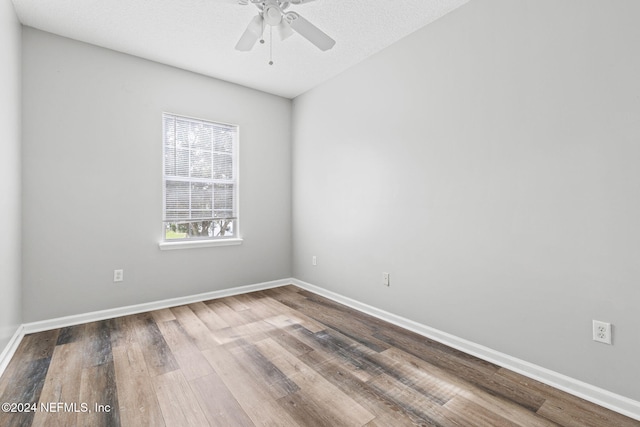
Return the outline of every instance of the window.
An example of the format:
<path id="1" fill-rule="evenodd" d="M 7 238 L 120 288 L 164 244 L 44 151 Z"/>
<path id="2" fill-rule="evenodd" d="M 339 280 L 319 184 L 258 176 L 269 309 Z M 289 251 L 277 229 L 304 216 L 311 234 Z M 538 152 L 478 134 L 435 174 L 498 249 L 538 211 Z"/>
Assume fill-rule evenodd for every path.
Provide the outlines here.
<path id="1" fill-rule="evenodd" d="M 237 150 L 238 126 L 216 123 L 164 113 L 163 118 L 163 238 L 164 242 L 181 242 L 199 240 L 225 240 L 238 238 L 237 195 Z"/>

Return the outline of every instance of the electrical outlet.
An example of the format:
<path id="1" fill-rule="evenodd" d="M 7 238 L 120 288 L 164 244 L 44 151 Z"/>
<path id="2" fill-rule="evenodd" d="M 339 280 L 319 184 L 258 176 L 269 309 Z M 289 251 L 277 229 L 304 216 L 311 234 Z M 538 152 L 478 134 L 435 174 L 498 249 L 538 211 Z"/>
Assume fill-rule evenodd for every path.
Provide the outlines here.
<path id="1" fill-rule="evenodd" d="M 383 272 L 383 285 L 388 286 L 390 286 L 390 277 L 389 273 Z"/>
<path id="2" fill-rule="evenodd" d="M 312 256 L 312 265 L 315 266 L 317 265 L 317 258 L 316 256 Z"/>
<path id="3" fill-rule="evenodd" d="M 118 270 L 114 270 L 113 281 L 116 282 L 122 282 L 123 280 L 123 270 L 121 269 L 116 269 Z"/>
<path id="4" fill-rule="evenodd" d="M 611 345 L 612 344 L 611 335 L 611 324 L 609 323 L 593 320 L 593 340 L 599 342 Z"/>

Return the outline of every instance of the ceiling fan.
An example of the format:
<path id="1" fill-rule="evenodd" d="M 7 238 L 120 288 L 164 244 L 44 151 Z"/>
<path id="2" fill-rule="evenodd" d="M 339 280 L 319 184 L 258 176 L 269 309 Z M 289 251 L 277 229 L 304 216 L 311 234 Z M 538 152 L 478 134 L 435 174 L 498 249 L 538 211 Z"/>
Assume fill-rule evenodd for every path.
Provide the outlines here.
<path id="1" fill-rule="evenodd" d="M 323 51 L 329 50 L 334 46 L 336 42 L 324 32 L 294 11 L 287 11 L 290 5 L 299 5 L 315 0 L 235 0 L 242 5 L 254 4 L 259 10 L 258 15 L 252 19 L 234 49 L 241 51 L 250 51 L 253 47 L 258 39 L 261 39 L 266 25 L 276 28 L 282 41 L 296 32 Z"/>

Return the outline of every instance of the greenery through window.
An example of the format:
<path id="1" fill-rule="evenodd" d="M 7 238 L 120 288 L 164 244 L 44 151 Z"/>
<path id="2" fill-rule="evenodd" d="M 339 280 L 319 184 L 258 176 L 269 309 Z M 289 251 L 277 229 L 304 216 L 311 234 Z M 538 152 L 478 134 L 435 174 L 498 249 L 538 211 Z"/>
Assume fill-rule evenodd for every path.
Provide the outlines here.
<path id="1" fill-rule="evenodd" d="M 236 157 L 238 133 L 237 126 L 217 123 L 164 113 L 163 118 L 163 202 L 164 240 L 207 239 L 216 239 L 237 237 L 238 222 L 237 213 L 237 161 Z"/>

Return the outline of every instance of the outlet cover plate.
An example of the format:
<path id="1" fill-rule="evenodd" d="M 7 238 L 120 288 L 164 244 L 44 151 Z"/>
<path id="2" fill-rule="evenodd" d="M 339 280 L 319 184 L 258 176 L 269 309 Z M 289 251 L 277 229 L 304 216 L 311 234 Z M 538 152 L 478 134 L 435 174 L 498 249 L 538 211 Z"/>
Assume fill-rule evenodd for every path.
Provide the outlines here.
<path id="1" fill-rule="evenodd" d="M 610 345 L 612 344 L 611 335 L 611 325 L 610 323 L 594 320 L 593 321 L 593 340 L 599 342 L 604 343 Z"/>

